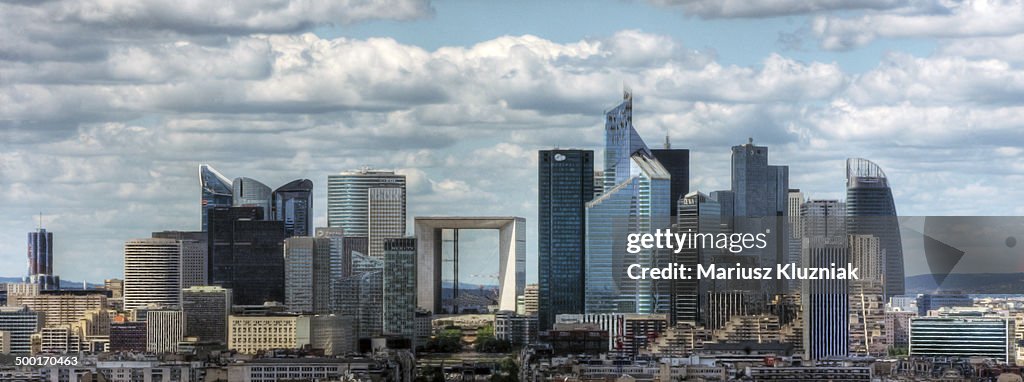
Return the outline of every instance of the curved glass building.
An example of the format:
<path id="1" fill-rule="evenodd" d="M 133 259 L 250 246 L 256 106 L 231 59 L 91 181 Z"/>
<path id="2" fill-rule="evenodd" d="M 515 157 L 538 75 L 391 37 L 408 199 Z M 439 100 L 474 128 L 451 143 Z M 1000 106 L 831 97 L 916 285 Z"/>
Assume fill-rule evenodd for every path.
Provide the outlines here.
<path id="1" fill-rule="evenodd" d="M 258 207 L 262 208 L 262 215 L 261 219 L 272 220 L 272 191 L 269 187 L 262 183 L 253 179 L 245 177 L 234 178 L 232 185 L 233 206 L 238 207 Z"/>
<path id="2" fill-rule="evenodd" d="M 274 220 L 284 221 L 286 237 L 301 236 L 312 236 L 313 230 L 312 200 L 313 182 L 307 179 L 299 179 L 288 183 L 275 190 L 272 195 L 273 201 Z"/>
<path id="3" fill-rule="evenodd" d="M 904 268 L 902 244 L 894 201 L 887 177 L 878 165 L 866 159 L 860 158 L 849 158 L 847 162 L 847 204 L 846 208 L 848 233 L 854 235 L 872 235 L 879 238 L 880 249 L 884 254 L 884 284 L 886 297 L 905 294 Z"/>
<path id="4" fill-rule="evenodd" d="M 203 163 L 200 167 L 201 197 L 201 206 L 202 210 L 201 219 L 201 227 L 204 232 L 208 230 L 208 211 L 213 208 L 218 207 L 229 207 L 233 205 L 232 186 L 232 182 L 227 178 L 222 175 L 212 167 Z"/>

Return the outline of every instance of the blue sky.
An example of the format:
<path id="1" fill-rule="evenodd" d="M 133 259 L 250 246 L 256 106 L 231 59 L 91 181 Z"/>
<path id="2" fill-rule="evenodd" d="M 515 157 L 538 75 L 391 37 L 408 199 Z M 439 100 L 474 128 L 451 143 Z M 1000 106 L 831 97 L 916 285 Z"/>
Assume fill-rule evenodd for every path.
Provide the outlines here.
<path id="1" fill-rule="evenodd" d="M 1024 175 L 1024 45 L 1024 5 L 997 1 L 823 0 L 677 0 L 558 2 L 494 2 L 399 0 L 181 1 L 172 5 L 150 0 L 58 0 L 0 4 L 0 276 L 20 276 L 24 267 L 25 233 L 34 228 L 40 210 L 46 227 L 55 233 L 56 270 L 64 279 L 96 281 L 120 275 L 122 242 L 164 229 L 197 229 L 199 218 L 197 167 L 207 162 L 229 177 L 248 176 L 274 187 L 296 178 L 313 179 L 317 222 L 324 225 L 326 175 L 365 166 L 397 170 L 410 178 L 409 215 L 513 215 L 527 217 L 529 278 L 535 280 L 536 150 L 560 146 L 602 150 L 602 111 L 618 104 L 623 83 L 634 89 L 636 128 L 652 146 L 670 134 L 675 147 L 691 148 L 691 188 L 707 192 L 728 187 L 729 147 L 752 139 L 770 147 L 771 163 L 791 165 L 791 185 L 816 198 L 843 198 L 845 158 L 866 157 L 881 165 L 889 176 L 902 215 L 1021 215 Z M 473 250 L 488 251 L 487 240 L 479 239 Z"/>

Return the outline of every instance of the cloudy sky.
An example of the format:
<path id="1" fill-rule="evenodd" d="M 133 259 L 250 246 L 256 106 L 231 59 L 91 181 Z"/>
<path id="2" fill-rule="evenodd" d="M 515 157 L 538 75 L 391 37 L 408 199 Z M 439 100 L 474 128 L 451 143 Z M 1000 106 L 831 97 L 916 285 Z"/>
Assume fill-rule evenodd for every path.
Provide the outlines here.
<path id="1" fill-rule="evenodd" d="M 619 103 L 623 83 L 635 90 L 635 125 L 652 147 L 670 135 L 674 146 L 692 149 L 691 188 L 709 191 L 728 187 L 729 147 L 751 138 L 770 147 L 772 163 L 791 165 L 791 185 L 819 198 L 841 198 L 844 190 L 844 158 L 858 155 L 878 162 L 890 176 L 899 212 L 904 215 L 1024 215 L 1024 55 L 1024 6 L 1018 1 L 889 0 L 634 0 L 490 2 L 402 0 L 255 0 L 158 2 L 146 0 L 0 0 L 0 276 L 22 276 L 25 269 L 25 234 L 36 227 L 39 212 L 56 239 L 56 270 L 64 279 L 97 281 L 121 275 L 121 244 L 162 229 L 199 229 L 198 164 L 209 163 L 230 177 L 249 176 L 274 187 L 299 177 L 315 181 L 317 222 L 325 225 L 325 183 L 327 174 L 364 166 L 396 169 L 409 177 L 409 215 L 516 215 L 528 218 L 531 244 L 536 238 L 536 149 L 558 147 L 602 148 L 602 111 Z M 535 244 L 529 246 L 530 280 L 535 279 Z"/>

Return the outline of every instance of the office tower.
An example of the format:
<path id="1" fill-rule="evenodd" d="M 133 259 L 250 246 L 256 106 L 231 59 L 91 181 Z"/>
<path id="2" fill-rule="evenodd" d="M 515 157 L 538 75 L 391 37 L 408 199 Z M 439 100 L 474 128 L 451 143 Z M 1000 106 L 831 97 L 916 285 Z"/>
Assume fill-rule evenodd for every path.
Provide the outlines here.
<path id="1" fill-rule="evenodd" d="M 524 301 L 522 313 L 523 315 L 530 316 L 538 315 L 539 309 L 539 284 L 527 284 L 524 293 Z"/>
<path id="2" fill-rule="evenodd" d="M 634 128 L 632 122 L 632 95 L 626 90 L 623 103 L 606 113 L 605 183 L 603 195 L 586 204 L 585 289 L 585 313 L 665 313 L 669 311 L 670 299 L 669 284 L 650 280 L 632 280 L 625 276 L 627 266 L 634 263 L 649 267 L 667 263 L 667 251 L 644 249 L 634 254 L 626 252 L 626 237 L 632 233 L 652 233 L 657 229 L 669 228 L 671 199 L 670 174 L 653 156 Z"/>
<path id="3" fill-rule="evenodd" d="M 885 296 L 897 296 L 905 293 L 905 289 L 903 251 L 897 214 L 892 194 L 887 177 L 878 165 L 866 159 L 850 157 L 847 161 L 847 201 L 848 230 L 850 234 L 865 235 L 872 235 L 879 238 L 881 251 L 884 255 L 885 283 Z"/>
<path id="4" fill-rule="evenodd" d="M 322 314 L 330 311 L 331 287 L 330 267 L 331 255 L 331 242 L 329 238 L 300 237 L 286 238 L 284 244 L 285 278 L 285 303 L 292 312 Z"/>
<path id="5" fill-rule="evenodd" d="M 329 280 L 330 296 L 331 296 L 329 310 L 332 312 L 338 312 L 339 307 L 334 305 L 335 301 L 334 296 L 338 293 L 335 289 L 337 286 L 337 281 L 341 279 L 345 276 L 346 267 L 344 263 L 346 258 L 343 256 L 345 239 L 343 228 L 337 227 L 317 227 L 315 230 L 315 237 L 329 239 L 330 247 L 330 276 Z"/>
<path id="6" fill-rule="evenodd" d="M 849 306 L 847 280 L 835 279 L 802 280 L 801 298 L 804 326 L 804 345 L 808 359 L 821 360 L 830 357 L 839 357 L 846 356 L 849 348 Z M 806 268 L 830 268 L 841 267 L 849 262 L 848 244 L 846 236 L 817 236 L 803 238 L 802 249 L 803 253 L 802 262 Z"/>
<path id="7" fill-rule="evenodd" d="M 679 202 L 675 229 L 676 233 L 705 233 L 714 235 L 721 231 L 720 213 L 721 206 L 714 200 L 701 192 L 695 191 L 685 195 Z M 685 322 L 695 326 L 700 319 L 701 298 L 702 294 L 699 279 L 673 279 L 671 283 L 672 293 L 672 302 L 670 314 L 670 322 L 674 324 Z M 672 252 L 672 262 L 693 269 L 697 269 L 697 265 L 703 264 L 701 255 L 702 249 L 697 246 L 685 246 L 681 250 Z"/>
<path id="8" fill-rule="evenodd" d="M 709 197 L 714 200 L 717 201 L 720 207 L 720 216 L 721 232 L 728 233 L 735 232 L 735 193 L 727 190 L 719 190 L 709 193 Z"/>
<path id="9" fill-rule="evenodd" d="M 360 338 L 380 336 L 382 332 L 383 304 L 383 283 L 384 263 L 383 259 L 372 258 L 358 251 L 353 251 L 349 253 L 350 270 L 346 276 L 336 282 L 334 290 L 333 303 L 341 316 L 351 318 L 355 326 L 356 336 Z"/>
<path id="10" fill-rule="evenodd" d="M 550 329 L 557 314 L 584 313 L 584 267 L 586 239 L 586 203 L 593 200 L 595 180 L 593 150 L 561 150 L 539 150 L 538 239 L 538 299 L 538 311 L 541 331 Z"/>
<path id="11" fill-rule="evenodd" d="M 40 290 L 56 290 L 60 288 L 60 284 L 59 277 L 55 276 L 53 272 L 53 234 L 40 227 L 37 231 L 28 233 L 28 243 L 27 247 L 28 267 L 26 282 L 40 285 Z"/>
<path id="12" fill-rule="evenodd" d="M 834 236 L 846 236 L 847 233 L 845 212 L 846 204 L 837 200 L 808 200 L 800 206 L 800 218 L 802 223 L 803 233 L 803 237 Z"/>
<path id="13" fill-rule="evenodd" d="M 40 327 L 62 327 L 74 325 L 90 311 L 105 309 L 107 305 L 107 296 L 103 292 L 95 290 L 64 290 L 60 291 L 47 291 L 35 296 L 23 296 L 19 298 L 18 304 L 40 314 Z"/>
<path id="14" fill-rule="evenodd" d="M 670 209 L 672 216 L 675 216 L 678 210 L 678 204 L 679 200 L 689 193 L 689 149 L 672 149 L 667 135 L 662 149 L 650 149 L 652 154 L 665 168 L 669 173 L 671 177 L 670 188 L 671 205 Z"/>
<path id="15" fill-rule="evenodd" d="M 802 240 L 803 232 L 801 218 L 801 208 L 804 202 L 804 194 L 798 189 L 790 189 L 788 192 L 787 210 L 786 219 L 788 236 L 787 245 L 787 262 L 800 266 L 801 251 L 800 247 Z M 798 293 L 800 286 L 798 280 L 787 280 L 786 292 Z"/>
<path id="16" fill-rule="evenodd" d="M 312 212 L 313 200 L 312 194 L 313 190 L 313 182 L 307 179 L 300 179 L 288 183 L 275 190 L 272 195 L 274 216 L 273 220 L 284 221 L 286 237 L 299 236 L 312 236 L 313 220 L 314 216 Z"/>
<path id="17" fill-rule="evenodd" d="M 37 311 L 33 311 L 26 307 L 0 307 L 0 331 L 6 332 L 7 336 L 5 341 L 10 349 L 8 354 L 27 355 L 31 353 L 31 338 L 33 334 L 42 327 L 42 319 Z"/>
<path id="18" fill-rule="evenodd" d="M 395 238 L 384 240 L 383 304 L 383 325 L 382 330 L 384 334 L 398 336 L 411 340 L 415 340 L 416 282 L 417 251 L 415 238 Z"/>
<path id="19" fill-rule="evenodd" d="M 155 304 L 163 306 L 179 306 L 181 297 L 182 262 L 183 242 L 178 240 L 168 239 L 150 239 L 131 239 L 123 245 L 124 257 L 124 309 L 134 309 L 143 308 L 150 304 Z"/>
<path id="20" fill-rule="evenodd" d="M 201 341 L 215 341 L 223 344 L 227 344 L 227 318 L 231 311 L 232 297 L 232 290 L 214 286 L 194 286 L 182 290 L 182 310 L 186 318 L 185 330 L 185 337 L 196 337 Z"/>
<path id="21" fill-rule="evenodd" d="M 593 175 L 593 194 L 595 198 L 603 194 L 604 188 L 604 178 L 605 176 L 603 171 L 595 171 Z"/>
<path id="22" fill-rule="evenodd" d="M 200 165 L 201 207 L 202 211 L 201 218 L 201 223 L 202 231 L 207 231 L 208 210 L 218 207 L 229 207 L 233 205 L 232 190 L 232 182 L 227 178 L 222 175 L 212 167 L 206 164 Z"/>
<path id="23" fill-rule="evenodd" d="M 883 266 L 878 237 L 867 235 L 849 235 L 849 246 L 850 264 L 859 270 L 859 279 L 848 280 L 850 319 L 850 351 L 856 354 L 884 355 L 892 343 L 887 340 L 892 338 L 886 336 L 888 327 L 886 323 L 885 300 L 883 290 Z"/>
<path id="24" fill-rule="evenodd" d="M 187 288 L 193 286 L 197 286 L 206 285 L 208 278 L 208 246 L 207 237 L 208 233 L 204 231 L 163 231 L 152 233 L 151 238 L 170 239 L 182 241 L 182 288 Z"/>
<path id="25" fill-rule="evenodd" d="M 228 348 L 243 354 L 255 354 L 259 352 L 280 349 L 298 349 L 310 344 L 310 317 L 296 314 L 278 314 L 274 315 L 247 316 L 237 315 L 229 315 Z"/>
<path id="26" fill-rule="evenodd" d="M 369 250 L 370 257 L 384 258 L 384 240 L 405 236 L 406 223 L 405 218 L 405 190 L 400 188 L 392 187 L 368 189 L 368 218 L 367 222 Z"/>
<path id="27" fill-rule="evenodd" d="M 123 288 L 124 284 L 122 279 L 104 279 L 104 289 L 105 289 L 111 292 L 111 298 L 119 299 L 123 297 Z"/>
<path id="28" fill-rule="evenodd" d="M 937 316 L 910 318 L 909 355 L 920 357 L 969 358 L 975 357 L 992 359 L 1001 364 L 1015 362 L 1015 340 L 1013 319 L 982 308 L 942 308 Z"/>
<path id="29" fill-rule="evenodd" d="M 769 165 L 767 146 L 755 146 L 750 138 L 747 144 L 732 146 L 731 169 L 731 181 L 733 196 L 734 232 L 756 234 L 767 232 L 769 245 L 764 249 L 744 251 L 750 255 L 756 255 L 759 262 L 757 266 L 770 267 L 788 260 L 789 241 L 786 232 L 785 222 L 781 217 L 788 213 L 788 166 Z M 785 281 L 776 279 L 762 283 L 763 288 L 770 293 L 781 292 L 787 287 Z"/>
<path id="30" fill-rule="evenodd" d="M 327 197 L 328 227 L 342 227 L 347 236 L 356 237 L 367 237 L 369 233 L 368 223 L 369 215 L 369 189 L 395 187 L 401 189 L 402 208 L 400 220 L 404 222 L 406 214 L 406 178 L 391 171 L 370 170 L 364 169 L 345 172 L 335 175 L 328 175 L 328 193 Z"/>
<path id="31" fill-rule="evenodd" d="M 261 212 L 260 218 L 264 220 L 273 220 L 272 191 L 269 187 L 262 183 L 253 179 L 245 177 L 238 177 L 233 180 L 232 185 L 232 191 L 233 207 L 259 207 Z"/>
<path id="32" fill-rule="evenodd" d="M 232 290 L 234 303 L 240 305 L 260 305 L 268 301 L 284 302 L 284 259 L 283 255 L 284 227 L 282 222 L 261 220 L 262 214 L 257 207 L 220 207 L 210 210 L 208 250 L 209 256 L 209 284 L 223 287 Z"/>
<path id="33" fill-rule="evenodd" d="M 939 291 L 938 293 L 932 294 L 923 294 L 917 297 L 918 316 L 928 316 L 930 311 L 936 311 L 943 308 L 969 307 L 973 306 L 973 298 L 970 296 L 959 291 Z"/>
<path id="34" fill-rule="evenodd" d="M 147 349 L 147 324 L 143 321 L 128 321 L 122 316 L 117 316 L 111 324 L 110 335 L 110 343 L 109 348 L 110 352 L 145 352 Z"/>
<path id="35" fill-rule="evenodd" d="M 146 351 L 159 354 L 164 353 L 176 353 L 178 350 L 178 343 L 184 339 L 184 334 L 186 330 L 186 323 L 184 313 L 180 310 L 155 310 L 147 312 L 146 327 Z"/>

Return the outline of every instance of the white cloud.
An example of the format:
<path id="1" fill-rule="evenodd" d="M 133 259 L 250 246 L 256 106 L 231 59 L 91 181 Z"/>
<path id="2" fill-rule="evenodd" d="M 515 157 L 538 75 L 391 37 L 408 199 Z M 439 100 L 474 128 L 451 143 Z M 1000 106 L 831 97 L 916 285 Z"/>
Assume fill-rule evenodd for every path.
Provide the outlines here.
<path id="1" fill-rule="evenodd" d="M 652 4 L 664 6 L 681 8 L 685 14 L 709 19 L 720 18 L 756 18 L 786 16 L 828 11 L 876 9 L 890 9 L 908 4 L 908 0 L 763 0 L 647 0 Z"/>

